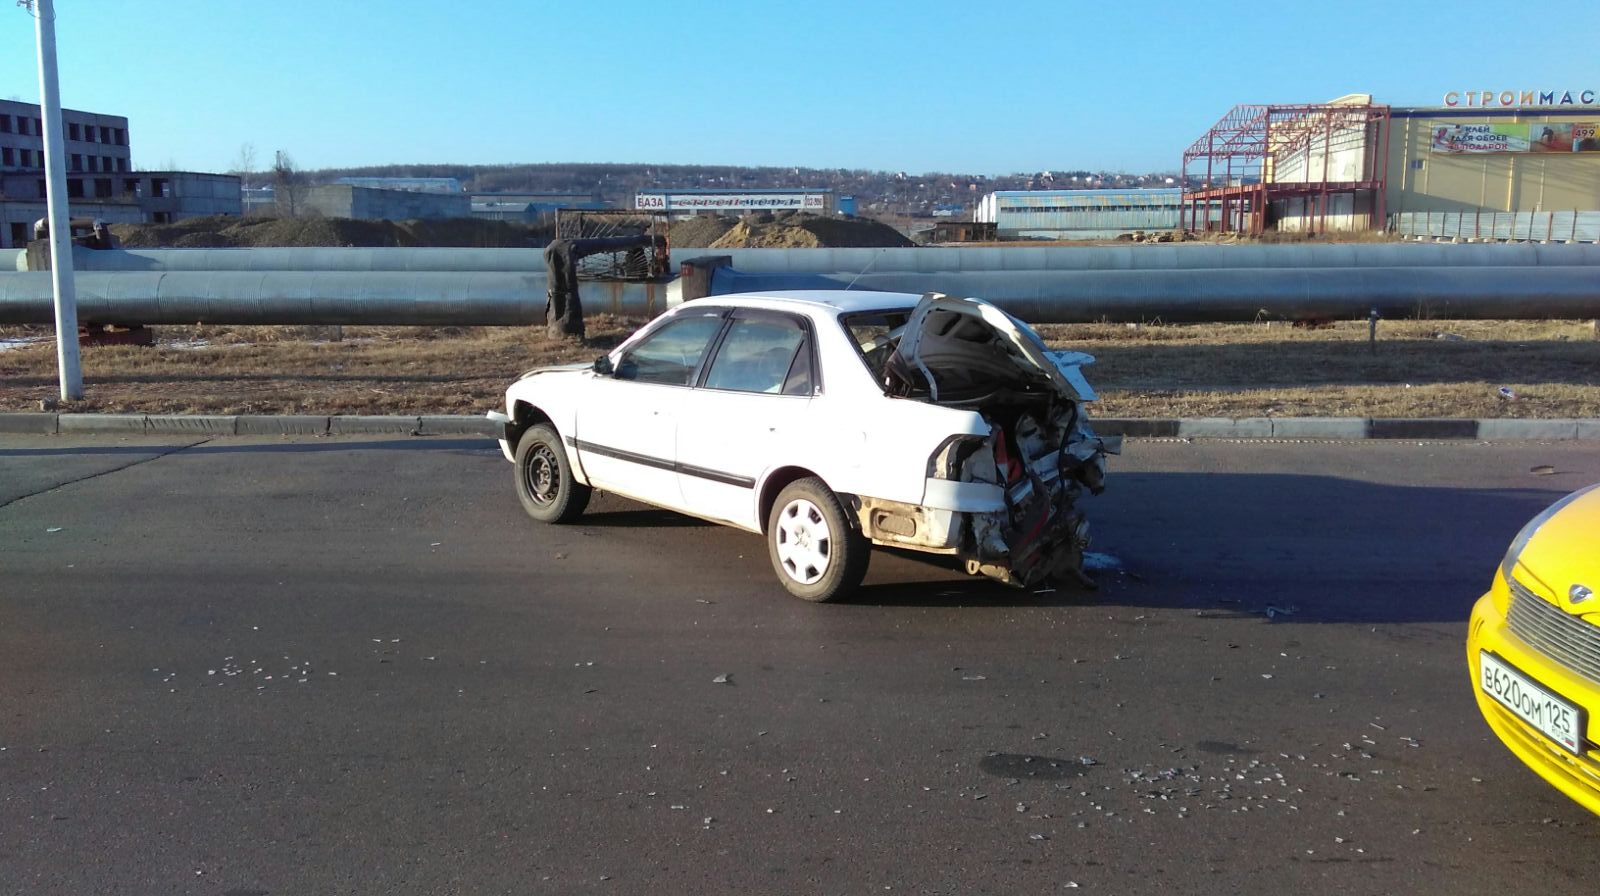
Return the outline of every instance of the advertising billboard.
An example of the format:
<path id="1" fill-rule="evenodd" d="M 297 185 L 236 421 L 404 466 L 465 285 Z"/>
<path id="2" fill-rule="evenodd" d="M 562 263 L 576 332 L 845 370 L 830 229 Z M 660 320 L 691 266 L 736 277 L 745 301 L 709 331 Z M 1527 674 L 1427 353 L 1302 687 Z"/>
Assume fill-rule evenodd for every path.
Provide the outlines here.
<path id="1" fill-rule="evenodd" d="M 1430 124 L 1430 152 L 1454 154 L 1548 153 L 1600 152 L 1600 136 L 1595 123 L 1451 124 L 1435 121 Z"/>
<path id="2" fill-rule="evenodd" d="M 826 208 L 826 194 L 814 192 L 770 193 L 713 193 L 641 192 L 636 194 L 635 209 L 664 211 L 685 211 L 805 210 L 822 213 Z"/>

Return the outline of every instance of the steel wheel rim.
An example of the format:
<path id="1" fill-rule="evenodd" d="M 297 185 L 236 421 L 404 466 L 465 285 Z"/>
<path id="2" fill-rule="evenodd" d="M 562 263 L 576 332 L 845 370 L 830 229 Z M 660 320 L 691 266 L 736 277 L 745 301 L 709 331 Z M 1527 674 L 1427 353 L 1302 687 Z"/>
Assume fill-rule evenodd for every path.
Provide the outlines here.
<path id="1" fill-rule="evenodd" d="M 531 500 L 538 505 L 547 505 L 555 501 L 559 495 L 559 466 L 553 452 L 548 446 L 540 444 L 531 451 L 524 469 L 524 485 Z"/>
<path id="2" fill-rule="evenodd" d="M 804 498 L 796 498 L 785 505 L 780 512 L 774 532 L 775 548 L 782 570 L 792 580 L 803 585 L 811 585 L 821 580 L 827 572 L 832 560 L 832 539 L 827 519 L 816 504 Z"/>

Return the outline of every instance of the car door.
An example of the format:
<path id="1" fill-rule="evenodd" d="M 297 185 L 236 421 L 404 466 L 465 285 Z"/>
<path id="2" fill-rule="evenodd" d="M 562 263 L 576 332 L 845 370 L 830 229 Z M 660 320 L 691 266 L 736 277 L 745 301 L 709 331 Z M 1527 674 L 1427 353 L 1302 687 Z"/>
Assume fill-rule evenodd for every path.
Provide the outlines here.
<path id="1" fill-rule="evenodd" d="M 749 528 L 759 528 L 755 485 L 772 465 L 804 457 L 809 433 L 804 422 L 819 380 L 810 322 L 802 316 L 756 309 L 735 309 L 696 388 L 682 398 L 677 431 L 677 467 L 685 507 L 697 514 Z"/>
<path id="2" fill-rule="evenodd" d="M 723 326 L 726 308 L 707 308 L 674 316 L 615 357 L 610 374 L 596 374 L 576 412 L 574 448 L 586 477 L 596 487 L 660 505 L 677 508 L 683 506 L 675 469 L 675 440 L 680 404 L 700 372 L 707 349 Z"/>

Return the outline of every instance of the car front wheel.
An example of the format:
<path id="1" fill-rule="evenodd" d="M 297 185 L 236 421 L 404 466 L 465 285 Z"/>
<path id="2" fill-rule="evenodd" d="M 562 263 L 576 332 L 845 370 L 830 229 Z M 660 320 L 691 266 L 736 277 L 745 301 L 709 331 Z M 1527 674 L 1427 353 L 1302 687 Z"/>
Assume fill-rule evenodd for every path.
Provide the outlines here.
<path id="1" fill-rule="evenodd" d="M 771 562 L 785 588 L 792 594 L 806 600 L 819 602 L 832 600 L 852 592 L 864 578 L 870 556 L 870 542 L 851 526 L 837 497 L 820 479 L 809 477 L 792 482 L 780 492 L 769 515 L 767 535 Z"/>
<path id="2" fill-rule="evenodd" d="M 536 520 L 549 523 L 566 523 L 577 519 L 584 512 L 593 489 L 576 481 L 557 432 L 548 424 L 539 424 L 529 428 L 518 442 L 514 464 L 517 495 L 525 511 Z"/>

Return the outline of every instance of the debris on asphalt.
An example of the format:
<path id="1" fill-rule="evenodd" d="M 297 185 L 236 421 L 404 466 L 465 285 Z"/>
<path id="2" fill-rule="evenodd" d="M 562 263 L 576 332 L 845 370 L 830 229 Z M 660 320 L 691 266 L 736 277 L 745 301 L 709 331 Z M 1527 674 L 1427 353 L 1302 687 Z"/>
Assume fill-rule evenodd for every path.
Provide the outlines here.
<path id="1" fill-rule="evenodd" d="M 986 680 L 986 676 L 979 674 L 974 675 L 962 676 L 962 681 L 981 681 Z"/>
<path id="2" fill-rule="evenodd" d="M 1534 475 L 1551 475 L 1557 472 L 1554 466 L 1546 464 L 1541 464 L 1531 468 L 1529 472 Z"/>
<path id="3" fill-rule="evenodd" d="M 731 683 L 731 676 L 728 674 L 720 674 L 712 679 L 712 683 L 723 684 L 727 684 Z"/>
<path id="4" fill-rule="evenodd" d="M 51 527 L 46 529 L 46 533 L 57 533 L 63 531 L 63 527 Z"/>

